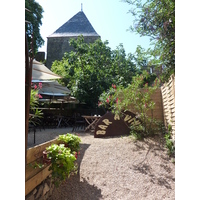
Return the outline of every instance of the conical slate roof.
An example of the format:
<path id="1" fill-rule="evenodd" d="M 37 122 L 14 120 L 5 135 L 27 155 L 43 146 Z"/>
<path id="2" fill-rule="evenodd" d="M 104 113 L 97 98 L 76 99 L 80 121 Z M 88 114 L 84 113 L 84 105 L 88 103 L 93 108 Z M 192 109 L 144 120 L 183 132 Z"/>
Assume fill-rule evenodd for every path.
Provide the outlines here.
<path id="1" fill-rule="evenodd" d="M 86 36 L 99 36 L 96 32 L 87 18 L 83 11 L 80 11 L 64 24 L 59 28 L 52 34 L 48 37 L 68 37 L 81 35 Z"/>

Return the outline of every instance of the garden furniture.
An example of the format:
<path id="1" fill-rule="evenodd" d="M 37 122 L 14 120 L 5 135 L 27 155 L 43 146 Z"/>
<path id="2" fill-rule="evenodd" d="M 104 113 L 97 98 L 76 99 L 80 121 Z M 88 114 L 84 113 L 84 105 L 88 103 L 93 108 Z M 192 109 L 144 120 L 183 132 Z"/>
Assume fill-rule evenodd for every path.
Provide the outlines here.
<path id="1" fill-rule="evenodd" d="M 96 115 L 92 116 L 82 115 L 83 119 L 84 118 L 88 125 L 85 129 L 85 131 L 90 130 L 94 130 L 95 128 L 95 126 L 98 121 L 101 117 L 99 114 L 98 116 Z"/>

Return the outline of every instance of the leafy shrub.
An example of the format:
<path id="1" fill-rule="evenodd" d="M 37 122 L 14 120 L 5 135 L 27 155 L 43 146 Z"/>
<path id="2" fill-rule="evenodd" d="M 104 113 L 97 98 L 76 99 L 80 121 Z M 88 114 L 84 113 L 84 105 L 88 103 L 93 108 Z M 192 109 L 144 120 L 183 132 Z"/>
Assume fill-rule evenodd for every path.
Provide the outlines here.
<path id="1" fill-rule="evenodd" d="M 168 150 L 168 154 L 171 156 L 173 156 L 175 153 L 175 147 L 174 143 L 171 138 L 171 135 L 172 129 L 171 125 L 168 125 L 168 130 L 165 134 L 164 139 L 165 137 L 166 144 L 165 145 Z"/>
<path id="2" fill-rule="evenodd" d="M 40 110 L 38 109 L 39 103 L 38 99 L 43 97 L 39 94 L 38 93 L 39 89 L 43 88 L 42 87 L 42 83 L 37 84 L 33 84 L 33 82 L 31 87 L 30 102 L 30 113 L 34 115 L 29 118 L 29 123 L 33 123 L 35 125 L 39 122 L 38 118 L 42 118 L 43 115 L 42 110 Z"/>
<path id="3" fill-rule="evenodd" d="M 130 133 L 136 140 L 138 140 L 142 139 L 142 132 L 144 132 L 144 128 L 139 120 L 134 119 L 134 121 L 133 121 L 131 126 L 130 127 L 131 130 Z"/>
<path id="4" fill-rule="evenodd" d="M 131 123 L 131 134 L 135 135 L 137 139 L 150 135 L 154 133 L 158 122 L 153 117 L 148 115 L 150 111 L 152 112 L 155 106 L 155 102 L 151 98 L 154 93 L 160 85 L 160 80 L 156 78 L 153 84 L 149 86 L 149 84 L 144 82 L 144 80 L 147 80 L 150 75 L 145 71 L 140 75 L 134 76 L 131 83 L 127 87 L 119 86 L 112 85 L 111 89 L 101 95 L 99 99 L 99 106 L 102 106 L 106 108 L 110 108 L 116 114 L 120 115 L 131 107 L 133 107 L 136 114 L 137 119 Z"/>
<path id="5" fill-rule="evenodd" d="M 65 143 L 67 146 L 68 147 L 71 149 L 71 152 L 78 152 L 80 148 L 80 144 L 81 140 L 80 137 L 77 136 L 73 134 L 67 133 L 68 134 L 59 135 L 58 140 Z"/>
<path id="6" fill-rule="evenodd" d="M 58 144 L 52 144 L 52 145 L 46 148 L 47 154 L 47 158 L 51 160 L 51 165 L 48 170 L 52 170 L 52 177 L 56 186 L 59 186 L 61 182 L 65 180 L 68 176 L 69 177 L 72 172 L 76 173 L 77 171 L 77 167 L 74 162 L 76 159 L 74 155 L 71 152 L 70 148 L 67 148 L 63 145 L 65 144 L 56 145 Z"/>

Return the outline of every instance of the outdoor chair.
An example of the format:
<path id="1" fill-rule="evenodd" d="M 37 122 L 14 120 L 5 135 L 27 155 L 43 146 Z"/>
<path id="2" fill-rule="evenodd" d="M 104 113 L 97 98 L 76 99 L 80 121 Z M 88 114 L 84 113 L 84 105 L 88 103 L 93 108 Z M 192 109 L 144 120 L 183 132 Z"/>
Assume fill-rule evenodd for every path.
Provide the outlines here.
<path id="1" fill-rule="evenodd" d="M 80 128 L 81 129 L 85 129 L 86 126 L 86 122 L 84 118 L 80 116 L 77 117 L 76 115 L 75 120 L 73 126 L 72 132 L 75 131 Z"/>

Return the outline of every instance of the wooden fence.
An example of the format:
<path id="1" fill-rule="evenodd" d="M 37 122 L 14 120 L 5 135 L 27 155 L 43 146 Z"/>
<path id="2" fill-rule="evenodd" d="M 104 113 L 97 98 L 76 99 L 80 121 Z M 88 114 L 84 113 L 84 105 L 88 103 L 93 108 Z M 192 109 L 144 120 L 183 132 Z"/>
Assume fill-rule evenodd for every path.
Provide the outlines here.
<path id="1" fill-rule="evenodd" d="M 152 112 L 150 109 L 147 114 L 150 117 L 156 118 L 155 119 L 160 121 L 163 122 L 163 111 L 162 96 L 160 88 L 158 88 L 152 96 L 151 99 L 154 101 L 155 105 L 155 106 Z M 135 113 L 134 106 L 135 105 L 130 105 L 128 108 L 128 110 L 134 113 Z"/>
<path id="2" fill-rule="evenodd" d="M 175 140 L 175 77 L 176 76 L 172 75 L 167 83 L 164 84 L 161 88 L 162 98 L 163 104 L 164 122 L 166 129 L 170 123 L 171 127 L 172 125 L 172 139 Z"/>
<path id="3" fill-rule="evenodd" d="M 50 165 L 44 164 L 44 167 L 42 168 L 37 167 L 35 170 L 34 167 L 33 167 L 36 161 L 38 163 L 43 163 L 43 158 L 42 160 L 43 152 L 46 148 L 47 147 L 54 143 L 54 144 L 58 144 L 60 142 L 56 139 L 54 139 L 40 145 L 38 145 L 32 148 L 29 148 L 27 151 L 27 163 L 25 169 L 25 196 L 28 194 L 38 185 L 44 180 L 48 177 L 47 176 L 52 172 L 48 170 Z"/>

